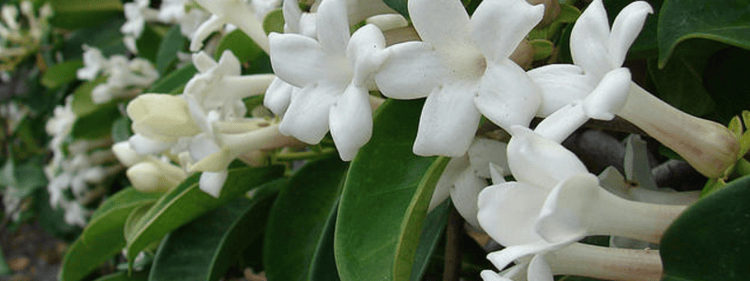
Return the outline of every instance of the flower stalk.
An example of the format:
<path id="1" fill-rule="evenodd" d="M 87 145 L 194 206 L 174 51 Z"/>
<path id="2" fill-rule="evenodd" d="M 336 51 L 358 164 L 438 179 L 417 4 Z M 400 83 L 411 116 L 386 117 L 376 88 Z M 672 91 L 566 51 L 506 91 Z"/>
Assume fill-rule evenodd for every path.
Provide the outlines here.
<path id="1" fill-rule="evenodd" d="M 546 254 L 545 258 L 554 274 L 582 276 L 608 280 L 660 280 L 662 273 L 662 266 L 658 251 L 646 249 L 642 250 L 622 249 L 596 246 L 579 243 L 574 243 L 567 247 Z"/>

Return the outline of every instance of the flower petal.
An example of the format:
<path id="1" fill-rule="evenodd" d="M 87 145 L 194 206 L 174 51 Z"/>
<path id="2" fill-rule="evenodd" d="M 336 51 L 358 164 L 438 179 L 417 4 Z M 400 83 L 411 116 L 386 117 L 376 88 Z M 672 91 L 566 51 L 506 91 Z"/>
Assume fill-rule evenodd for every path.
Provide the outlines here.
<path id="1" fill-rule="evenodd" d="M 477 8 L 471 19 L 471 35 L 475 45 L 479 47 L 488 60 L 497 62 L 501 59 L 508 58 L 518 45 L 521 40 L 529 33 L 536 24 L 540 22 L 544 14 L 544 5 L 531 5 L 527 2 L 523 0 L 488 0 L 482 2 Z"/>
<path id="2" fill-rule="evenodd" d="M 502 250 L 491 253 L 487 255 L 487 259 L 497 268 L 503 268 L 515 260 L 530 255 L 544 253 L 555 250 L 565 246 L 565 244 L 556 244 L 547 242 L 543 240 L 539 240 L 532 243 L 508 246 Z"/>
<path id="3" fill-rule="evenodd" d="M 284 0 L 282 9 L 283 17 L 285 21 L 284 28 L 285 33 L 300 33 L 300 19 L 302 15 L 302 10 L 300 9 L 298 0 Z"/>
<path id="4" fill-rule="evenodd" d="M 620 65 L 613 65 L 608 51 L 609 33 L 609 24 L 606 12 L 601 0 L 594 0 L 587 8 L 578 19 L 573 28 L 570 40 L 571 55 L 575 64 L 581 67 L 587 76 L 591 75 L 593 81 L 597 81 L 607 72 L 619 66 Z"/>
<path id="5" fill-rule="evenodd" d="M 135 134 L 128 139 L 131 147 L 137 153 L 141 155 L 151 154 L 155 154 L 160 153 L 168 149 L 173 146 L 177 142 L 168 142 L 150 139 L 139 134 Z"/>
<path id="6" fill-rule="evenodd" d="M 536 116 L 544 117 L 548 116 L 562 107 L 575 101 L 584 99 L 593 89 L 595 85 L 589 85 L 587 78 L 584 76 L 583 71 L 579 66 L 567 64 L 552 64 L 530 70 L 526 73 L 532 80 L 541 89 L 542 101 Z"/>
<path id="7" fill-rule="evenodd" d="M 325 135 L 329 129 L 329 112 L 330 108 L 336 101 L 338 95 L 344 91 L 339 85 L 324 83 L 303 88 L 292 96 L 291 102 L 287 111 L 279 126 L 279 131 L 283 134 L 292 136 L 304 142 L 311 144 L 318 143 Z"/>
<path id="8" fill-rule="evenodd" d="M 451 199 L 455 207 L 461 216 L 471 225 L 477 228 L 481 228 L 477 218 L 478 209 L 477 204 L 479 194 L 487 185 L 486 181 L 481 178 L 477 177 L 471 169 L 466 169 L 457 177 L 453 188 L 450 189 Z"/>
<path id="9" fill-rule="evenodd" d="M 492 239 L 505 246 L 521 245 L 543 240 L 540 236 L 534 232 L 534 223 L 548 193 L 544 188 L 520 182 L 508 182 L 502 184 L 489 186 L 479 193 L 477 202 L 478 208 L 477 219 L 482 228 Z"/>
<path id="10" fill-rule="evenodd" d="M 311 38 L 305 36 L 294 34 L 285 34 L 271 33 L 269 37 L 271 51 L 270 58 L 274 72 L 278 77 L 291 84 L 298 87 L 303 87 L 320 80 L 327 76 L 325 72 L 326 68 L 326 57 L 318 42 Z"/>
<path id="11" fill-rule="evenodd" d="M 535 128 L 534 131 L 543 137 L 557 143 L 561 143 L 566 139 L 589 119 L 588 115 L 584 111 L 583 106 L 578 102 L 569 104 L 559 109 L 540 122 Z"/>
<path id="12" fill-rule="evenodd" d="M 346 6 L 344 0 L 327 0 L 321 2 L 317 12 L 316 21 L 316 26 L 326 28 L 317 28 L 317 37 L 321 47 L 324 52 L 334 55 L 339 54 L 344 54 L 350 37 Z"/>
<path id="13" fill-rule="evenodd" d="M 544 258 L 544 254 L 540 254 L 534 256 L 529 264 L 527 272 L 527 276 L 528 280 L 539 281 L 554 281 L 553 275 L 550 267 Z"/>
<path id="14" fill-rule="evenodd" d="M 449 70 L 442 62 L 437 52 L 428 45 L 422 42 L 407 42 L 394 45 L 387 48 L 390 52 L 390 56 L 375 75 L 375 80 L 380 90 L 385 96 L 397 99 L 413 99 L 426 97 L 429 93 L 449 76 Z"/>
<path id="15" fill-rule="evenodd" d="M 352 82 L 356 86 L 366 86 L 374 84 L 373 76 L 380 68 L 388 56 L 389 51 L 384 51 L 385 45 L 385 39 L 381 31 L 375 25 L 369 24 L 362 27 L 355 32 L 349 42 L 346 53 L 349 60 L 354 68 L 354 72 Z"/>
<path id="16" fill-rule="evenodd" d="M 198 27 L 194 33 L 189 47 L 190 51 L 195 52 L 199 51 L 203 46 L 203 41 L 209 37 L 213 32 L 220 30 L 222 26 L 226 23 L 223 19 L 213 14 L 209 19 L 204 22 Z"/>
<path id="17" fill-rule="evenodd" d="M 218 198 L 225 182 L 228 176 L 228 171 L 223 171 L 221 172 L 203 172 L 200 177 L 199 182 L 199 188 L 203 191 L 215 198 Z"/>
<path id="18" fill-rule="evenodd" d="M 540 90 L 532 81 L 520 67 L 508 59 L 504 59 L 503 62 L 490 64 L 482 77 L 479 89 L 479 93 L 474 102 L 479 111 L 494 123 L 507 131 L 514 125 L 528 126 L 530 122 L 538 110 L 541 100 Z"/>
<path id="19" fill-rule="evenodd" d="M 414 26 L 423 41 L 439 48 L 450 49 L 456 44 L 463 45 L 469 43 L 470 25 L 470 19 L 468 14 L 460 1 L 456 0 L 410 0 L 408 3 L 408 10 Z"/>
<path id="20" fill-rule="evenodd" d="M 214 71 L 213 75 L 232 76 L 241 76 L 241 65 L 238 59 L 232 52 L 233 51 L 226 49 L 222 54 Z"/>
<path id="21" fill-rule="evenodd" d="M 471 168 L 475 175 L 486 179 L 491 178 L 490 163 L 493 163 L 501 168 L 508 175 L 510 175 L 510 170 L 508 166 L 506 153 L 507 149 L 507 144 L 499 141 L 481 138 L 475 138 L 468 150 L 469 159 L 471 164 Z"/>
<path id="22" fill-rule="evenodd" d="M 566 149 L 560 144 L 545 138 L 534 132 L 526 128 L 519 126 L 515 126 L 511 130 L 513 136 L 508 145 L 508 160 L 509 166 L 515 179 L 519 181 L 528 183 L 548 189 L 552 189 L 559 182 L 573 175 L 580 174 L 588 174 L 587 169 L 575 154 Z"/>
<path id="23" fill-rule="evenodd" d="M 461 157 L 457 157 L 451 158 L 438 181 L 432 196 L 428 210 L 428 212 L 430 211 L 439 205 L 450 196 L 450 190 L 459 174 L 461 174 L 469 165 L 468 156 L 463 156 Z"/>
<path id="24" fill-rule="evenodd" d="M 423 156 L 441 155 L 454 157 L 461 156 L 465 154 L 476 132 L 480 119 L 480 115 L 473 102 L 473 97 L 476 90 L 475 84 L 470 83 L 450 83 L 436 89 L 428 96 L 421 113 L 418 131 L 413 150 L 415 154 Z"/>
<path id="25" fill-rule="evenodd" d="M 369 94 L 367 89 L 350 85 L 331 107 L 329 115 L 329 121 L 331 134 L 340 156 L 342 160 L 347 161 L 352 160 L 362 146 L 368 142 L 372 134 L 372 115 L 369 100 Z"/>
<path id="26" fill-rule="evenodd" d="M 501 276 L 491 270 L 482 270 L 480 274 L 481 278 L 485 281 L 512 281 L 512 279 Z"/>
<path id="27" fill-rule="evenodd" d="M 637 37 L 644 25 L 647 15 L 654 13 L 652 8 L 646 1 L 637 1 L 628 5 L 620 11 L 613 24 L 609 40 L 608 48 L 613 65 L 620 66 L 624 61 L 628 50 Z"/>
<path id="28" fill-rule="evenodd" d="M 596 201 L 600 190 L 597 177 L 591 174 L 581 174 L 569 178 L 559 183 L 550 193 L 540 211 L 538 219 L 536 220 L 535 227 L 536 232 L 546 240 L 552 242 L 570 241 L 571 237 L 581 237 L 587 235 L 587 229 L 583 224 L 585 213 L 589 212 L 589 207 Z"/>
<path id="29" fill-rule="evenodd" d="M 198 52 L 192 55 L 192 59 L 194 66 L 198 69 L 200 73 L 206 73 L 210 71 L 218 65 L 217 62 L 214 61 L 212 57 L 211 57 L 203 51 Z"/>
<path id="30" fill-rule="evenodd" d="M 590 118 L 602 120 L 611 120 L 624 106 L 627 100 L 631 82 L 631 76 L 628 68 L 619 68 L 609 72 L 604 76 L 599 84 L 586 98 L 583 104 L 583 109 Z"/>
<path id="31" fill-rule="evenodd" d="M 293 91 L 298 91 L 299 88 L 285 82 L 276 76 L 267 89 L 264 98 L 264 106 L 270 109 L 275 115 L 282 116 L 286 111 L 289 105 Z"/>

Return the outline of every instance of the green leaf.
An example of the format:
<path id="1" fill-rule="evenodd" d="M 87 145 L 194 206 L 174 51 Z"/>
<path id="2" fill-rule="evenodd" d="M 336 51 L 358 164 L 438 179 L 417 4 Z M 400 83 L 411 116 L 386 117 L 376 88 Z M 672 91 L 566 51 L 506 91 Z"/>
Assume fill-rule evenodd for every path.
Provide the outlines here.
<path id="1" fill-rule="evenodd" d="M 269 211 L 275 197 L 275 193 L 259 197 L 251 201 L 245 198 L 239 198 L 185 225 L 166 236 L 159 248 L 149 277 L 150 281 L 169 280 L 219 280 L 238 257 L 240 253 L 254 241 L 262 237 Z"/>
<path id="2" fill-rule="evenodd" d="M 750 1 L 746 0 L 665 0 L 660 12 L 657 30 L 659 53 L 659 68 L 664 67 L 672 52 L 679 43 L 690 38 L 702 38 L 721 42 L 750 50 L 750 8 Z"/>
<path id="3" fill-rule="evenodd" d="M 410 18 L 408 12 L 407 0 L 384 0 L 383 2 L 393 9 L 395 10 L 408 19 Z"/>
<path id="4" fill-rule="evenodd" d="M 655 60 L 650 60 L 648 64 L 648 70 L 657 89 L 659 98 L 687 113 L 698 116 L 703 116 L 713 111 L 715 106 L 714 101 L 706 90 L 703 85 L 703 70 L 705 66 L 706 58 L 689 57 L 681 56 L 674 56 L 664 68 L 660 69 L 657 66 Z"/>
<path id="5" fill-rule="evenodd" d="M 148 93 L 171 93 L 178 89 L 182 88 L 198 71 L 192 64 L 188 64 L 178 69 L 173 71 L 168 75 L 154 82 L 151 88 L 146 91 Z"/>
<path id="6" fill-rule="evenodd" d="M 73 82 L 77 79 L 77 69 L 82 68 L 84 63 L 80 60 L 70 60 L 54 65 L 48 69 L 43 75 L 40 83 L 49 89 L 56 89 L 60 87 L 65 84 Z"/>
<path id="7" fill-rule="evenodd" d="M 447 200 L 430 212 L 425 219 L 423 224 L 419 242 L 415 255 L 415 260 L 409 281 L 417 281 L 422 280 L 422 277 L 426 270 L 431 257 L 438 246 L 443 232 L 444 231 L 448 221 L 448 216 L 451 210 L 451 205 L 450 200 Z"/>
<path id="8" fill-rule="evenodd" d="M 268 227 L 265 237 L 263 261 L 267 276 L 271 280 L 308 280 L 314 262 L 313 258 L 321 248 L 325 241 L 324 229 L 329 219 L 335 211 L 346 170 L 348 165 L 336 157 L 320 161 L 310 162 L 294 174 L 287 185 L 281 191 L 270 213 Z"/>
<path id="9" fill-rule="evenodd" d="M 158 49 L 156 57 L 156 68 L 162 77 L 171 66 L 172 66 L 173 62 L 177 60 L 177 52 L 181 51 L 185 44 L 186 40 L 181 33 L 180 29 L 180 25 L 175 25 L 165 35 Z"/>
<path id="10" fill-rule="evenodd" d="M 551 41 L 542 39 L 535 39 L 530 41 L 530 43 L 533 49 L 533 60 L 540 60 L 545 59 L 550 57 L 554 49 L 554 45 Z"/>
<path id="11" fill-rule="evenodd" d="M 118 0 L 50 0 L 54 14 L 50 22 L 55 26 L 67 29 L 75 29 L 89 27 L 93 27 L 105 22 L 112 17 L 121 14 L 123 10 L 122 3 Z"/>
<path id="12" fill-rule="evenodd" d="M 157 57 L 160 46 L 162 41 L 163 36 L 156 30 L 150 25 L 146 24 L 140 37 L 136 41 L 136 46 L 138 50 L 138 56 L 146 59 L 155 64 L 157 61 Z"/>
<path id="13" fill-rule="evenodd" d="M 71 107 L 73 112 L 77 117 L 81 117 L 86 116 L 96 111 L 101 108 L 109 105 L 110 104 L 94 104 L 92 100 L 91 93 L 95 87 L 106 82 L 107 77 L 101 76 L 94 80 L 83 83 L 79 87 L 74 90 L 73 94 L 73 99 L 71 103 Z"/>
<path id="14" fill-rule="evenodd" d="M 283 167 L 279 166 L 257 168 L 241 168 L 229 170 L 229 175 L 223 187 L 219 198 L 215 198 L 200 190 L 198 186 L 199 174 L 192 175 L 177 187 L 171 190 L 157 201 L 153 207 L 135 224 L 134 231 L 126 237 L 127 242 L 128 260 L 132 262 L 138 253 L 152 243 L 159 240 L 168 233 L 203 214 L 227 203 L 264 183 L 283 175 Z"/>
<path id="15" fill-rule="evenodd" d="M 114 142 L 118 142 L 127 141 L 133 134 L 131 130 L 131 122 L 128 116 L 122 116 L 116 119 L 112 125 L 112 138 Z"/>
<path id="16" fill-rule="evenodd" d="M 683 212 L 665 232 L 660 245 L 660 254 L 663 262 L 664 276 L 662 280 L 669 281 L 702 280 L 750 280 L 750 238 L 750 191 L 750 177 L 746 176 L 730 183 L 723 188 L 700 200 Z"/>
<path id="17" fill-rule="evenodd" d="M 421 157 L 412 154 L 412 145 L 415 138 L 423 100 L 400 101 L 388 100 L 383 104 L 375 115 L 372 139 L 359 152 L 351 164 L 342 195 L 336 228 L 335 241 L 336 261 L 342 280 L 406 280 L 410 278 L 414 257 L 427 207 L 436 182 L 448 160 L 447 158 Z"/>
<path id="18" fill-rule="evenodd" d="M 123 227 L 123 232 L 125 237 L 131 236 L 135 229 L 137 223 L 153 206 L 155 202 L 151 202 L 153 203 L 143 204 L 133 209 L 128 216 Z"/>
<path id="19" fill-rule="evenodd" d="M 117 107 L 116 103 L 107 103 L 106 106 L 100 108 L 96 111 L 88 115 L 76 119 L 71 132 L 72 138 L 94 140 L 111 136 L 113 123 L 123 116 Z"/>
<path id="20" fill-rule="evenodd" d="M 271 32 L 284 33 L 284 25 L 285 21 L 283 17 L 283 13 L 282 9 L 277 9 L 272 11 L 267 14 L 263 21 L 263 28 L 266 34 L 270 34 Z"/>
<path id="21" fill-rule="evenodd" d="M 750 50 L 741 49 L 736 47 L 726 47 L 712 54 L 707 63 L 704 72 L 703 81 L 706 89 L 711 95 L 716 104 L 715 109 L 720 118 L 718 122 L 727 123 L 733 116 L 741 114 L 743 110 L 750 108 L 750 99 L 747 98 L 750 91 L 750 84 L 747 80 L 747 61 L 750 61 Z"/>
<path id="22" fill-rule="evenodd" d="M 312 258 L 311 268 L 308 280 L 313 281 L 338 281 L 340 279 L 336 265 L 334 248 L 335 230 L 338 203 L 336 206 L 327 221 L 323 229 L 321 238 L 313 257 Z"/>
<path id="23" fill-rule="evenodd" d="M 121 54 L 128 51 L 123 42 L 123 35 L 120 31 L 121 26 L 125 23 L 125 19 L 115 17 L 101 24 L 92 27 L 79 29 L 71 33 L 69 38 L 65 39 L 65 45 L 62 50 L 64 59 L 80 59 L 82 56 L 82 46 L 85 45 L 97 48 L 101 50 L 103 56 L 108 57 L 117 54 Z"/>
<path id="24" fill-rule="evenodd" d="M 237 29 L 224 36 L 223 36 L 214 54 L 215 59 L 218 60 L 225 50 L 229 50 L 238 58 L 241 63 L 251 61 L 261 55 L 263 51 L 253 40 L 242 31 Z"/>
<path id="25" fill-rule="evenodd" d="M 89 224 L 78 238 L 69 248 L 63 260 L 60 275 L 60 280 L 66 281 L 81 280 L 101 264 L 123 249 L 126 244 L 123 229 L 127 218 L 132 210 L 142 205 L 155 202 L 159 194 L 143 193 L 132 188 L 128 188 L 119 192 L 104 202 L 97 211 L 93 214 Z"/>
<path id="26" fill-rule="evenodd" d="M 144 281 L 148 280 L 148 271 L 140 271 L 134 272 L 128 276 L 128 272 L 124 271 L 119 272 L 103 276 L 94 281 Z"/>

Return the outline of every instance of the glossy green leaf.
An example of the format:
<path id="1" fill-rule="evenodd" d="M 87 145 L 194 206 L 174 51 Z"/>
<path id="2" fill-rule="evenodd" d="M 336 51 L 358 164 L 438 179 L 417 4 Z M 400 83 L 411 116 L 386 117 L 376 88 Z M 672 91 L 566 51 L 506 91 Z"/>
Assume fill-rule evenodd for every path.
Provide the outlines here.
<path id="1" fill-rule="evenodd" d="M 740 115 L 742 111 L 750 108 L 750 99 L 747 97 L 750 92 L 750 84 L 747 80 L 747 61 L 750 61 L 750 50 L 733 47 L 725 47 L 724 48 L 712 54 L 709 59 L 704 70 L 703 80 L 705 88 L 711 95 L 715 102 L 716 113 L 720 116 L 718 122 L 726 124 L 734 115 Z"/>
<path id="2" fill-rule="evenodd" d="M 63 57 L 67 59 L 82 59 L 82 46 L 85 45 L 100 49 L 104 57 L 108 57 L 117 54 L 125 53 L 127 50 L 123 42 L 123 35 L 119 30 L 125 21 L 124 18 L 111 18 L 107 21 L 98 25 L 86 28 L 79 29 L 71 33 L 65 41 L 65 44 L 62 50 Z"/>
<path id="3" fill-rule="evenodd" d="M 408 19 L 409 19 L 407 0 L 384 0 L 383 2 L 393 9 L 395 10 Z"/>
<path id="4" fill-rule="evenodd" d="M 138 50 L 138 56 L 146 59 L 155 64 L 157 60 L 158 53 L 163 37 L 155 28 L 147 24 L 146 24 L 140 37 L 136 39 L 136 46 Z"/>
<path id="5" fill-rule="evenodd" d="M 660 70 L 657 66 L 655 60 L 649 61 L 648 68 L 649 73 L 653 80 L 657 90 L 659 98 L 687 113 L 698 116 L 702 116 L 707 114 L 714 110 L 715 105 L 713 99 L 705 89 L 703 85 L 703 80 L 702 76 L 706 58 L 702 58 L 676 56 Z"/>
<path id="6" fill-rule="evenodd" d="M 83 62 L 80 60 L 70 60 L 52 66 L 46 70 L 41 80 L 41 84 L 50 89 L 56 89 L 60 87 L 65 84 L 70 83 L 76 80 L 77 78 L 76 74 L 78 69 L 83 67 Z"/>
<path id="7" fill-rule="evenodd" d="M 712 280 L 750 280 L 750 238 L 750 191 L 750 177 L 744 177 L 730 183 L 723 188 L 701 199 L 690 207 L 679 217 L 673 223 L 665 232 L 660 245 L 660 254 L 663 262 L 664 272 L 663 281 Z"/>
<path id="8" fill-rule="evenodd" d="M 117 107 L 115 103 L 107 103 L 108 106 L 101 107 L 97 111 L 82 117 L 78 117 L 75 122 L 71 131 L 71 135 L 76 139 L 83 139 L 94 140 L 109 137 L 112 132 L 112 124 L 118 119 L 122 117 L 122 114 Z"/>
<path id="9" fill-rule="evenodd" d="M 68 29 L 74 29 L 97 26 L 112 17 L 121 14 L 124 9 L 120 0 L 50 0 L 54 13 L 50 22 L 56 26 Z"/>
<path id="10" fill-rule="evenodd" d="M 71 107 L 74 114 L 78 117 L 83 117 L 88 115 L 102 108 L 107 106 L 111 106 L 111 103 L 103 104 L 94 104 L 92 100 L 91 93 L 95 87 L 106 82 L 107 78 L 103 76 L 101 76 L 91 81 L 87 81 L 74 90 L 73 94 L 73 99 L 71 103 Z"/>
<path id="11" fill-rule="evenodd" d="M 274 192 L 251 200 L 244 198 L 239 198 L 206 214 L 170 233 L 161 244 L 156 254 L 149 278 L 150 281 L 169 280 L 218 280 L 223 277 L 226 271 L 234 262 L 242 251 L 254 241 L 262 237 L 269 211 L 276 197 Z"/>
<path id="12" fill-rule="evenodd" d="M 133 135 L 131 128 L 131 121 L 128 116 L 120 116 L 112 125 L 112 138 L 114 142 L 128 141 L 129 137 Z"/>
<path id="13" fill-rule="evenodd" d="M 374 117 L 373 135 L 369 143 L 364 146 L 352 162 L 343 191 L 339 211 L 335 237 L 335 252 L 338 269 L 343 280 L 409 280 L 420 233 L 434 185 L 448 159 L 432 157 L 428 158 L 416 156 L 412 152 L 412 146 L 415 138 L 423 100 L 400 101 L 388 100 L 380 108 Z"/>
<path id="14" fill-rule="evenodd" d="M 143 217 L 153 206 L 155 202 L 151 202 L 153 203 L 144 204 L 133 209 L 128 216 L 123 227 L 123 232 L 125 237 L 131 236 L 133 232 L 136 231 L 136 225 L 139 220 L 143 218 Z"/>
<path id="15" fill-rule="evenodd" d="M 750 0 L 665 0 L 660 12 L 657 33 L 659 49 L 659 67 L 664 67 L 672 52 L 679 43 L 690 38 L 700 38 L 718 41 L 750 50 L 750 8 Z"/>
<path id="16" fill-rule="evenodd" d="M 241 30 L 237 29 L 222 37 L 222 38 L 214 54 L 215 59 L 218 60 L 225 50 L 229 50 L 238 58 L 241 63 L 253 60 L 263 53 L 263 50 L 248 36 Z"/>
<path id="17" fill-rule="evenodd" d="M 157 51 L 156 60 L 156 68 L 160 75 L 164 75 L 177 59 L 177 52 L 182 50 L 186 42 L 186 40 L 181 33 L 179 25 L 175 25 L 165 35 Z"/>
<path id="18" fill-rule="evenodd" d="M 242 195 L 246 192 L 267 182 L 283 175 L 283 167 L 279 166 L 257 168 L 240 168 L 231 170 L 222 190 L 219 198 L 215 198 L 200 190 L 198 186 L 199 174 L 192 175 L 177 187 L 171 190 L 157 201 L 153 207 L 135 224 L 134 231 L 126 237 L 127 243 L 128 258 L 131 262 L 139 252 L 152 243 L 159 240 L 168 233 L 203 214 L 227 203 Z"/>
<path id="19" fill-rule="evenodd" d="M 127 271 L 122 271 L 104 276 L 102 276 L 94 281 L 144 281 L 148 280 L 148 271 L 136 271 L 129 275 Z"/>
<path id="20" fill-rule="evenodd" d="M 336 206 L 327 221 L 322 231 L 322 235 L 314 255 L 312 258 L 311 268 L 308 280 L 313 281 L 338 281 L 340 279 L 336 265 L 334 248 L 335 230 L 338 203 Z"/>
<path id="21" fill-rule="evenodd" d="M 158 194 L 140 192 L 132 188 L 128 188 L 119 192 L 104 202 L 92 216 L 89 224 L 75 242 L 69 248 L 63 260 L 59 279 L 65 281 L 80 280 L 94 270 L 101 264 L 123 249 L 126 244 L 123 229 L 127 218 L 134 209 L 142 205 L 155 202 L 158 198 Z"/>
<path id="22" fill-rule="evenodd" d="M 325 240 L 324 230 L 326 225 L 336 208 L 347 165 L 336 157 L 320 161 L 311 162 L 302 168 L 290 179 L 289 184 L 282 189 L 270 213 L 268 227 L 265 237 L 263 261 L 267 276 L 271 280 L 308 280 L 314 260 L 313 258 Z"/>
<path id="23" fill-rule="evenodd" d="M 414 263 L 410 278 L 409 280 L 414 281 L 422 280 L 422 277 L 426 270 L 431 257 L 437 248 L 448 221 L 448 216 L 451 210 L 451 205 L 450 200 L 447 200 L 430 212 L 425 219 L 423 224 L 419 242 L 416 249 Z"/>
<path id="24" fill-rule="evenodd" d="M 166 76 L 154 82 L 151 88 L 146 91 L 148 93 L 173 93 L 176 89 L 180 89 L 199 71 L 191 64 L 189 64 L 171 72 Z"/>
<path id="25" fill-rule="evenodd" d="M 263 28 L 266 34 L 270 34 L 271 32 L 284 33 L 284 24 L 285 22 L 283 16 L 283 11 L 280 9 L 276 9 L 276 10 L 269 12 L 266 16 L 263 21 Z"/>

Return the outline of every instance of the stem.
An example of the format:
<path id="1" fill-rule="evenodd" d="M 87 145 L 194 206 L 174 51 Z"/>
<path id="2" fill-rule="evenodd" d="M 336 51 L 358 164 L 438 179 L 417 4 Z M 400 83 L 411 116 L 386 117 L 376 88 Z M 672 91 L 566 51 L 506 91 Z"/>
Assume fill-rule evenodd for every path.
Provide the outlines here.
<path id="1" fill-rule="evenodd" d="M 333 148 L 325 148 L 320 151 L 310 151 L 290 153 L 277 154 L 274 159 L 278 161 L 288 161 L 307 160 L 336 153 L 336 150 Z"/>
<path id="2" fill-rule="evenodd" d="M 628 99 L 625 105 L 618 115 L 624 118 L 642 129 L 648 134 L 676 152 L 701 173 L 711 178 L 723 177 L 725 172 L 735 161 L 739 152 L 739 144 L 731 132 L 725 127 L 715 122 L 695 117 L 678 110 L 655 97 L 636 84 L 631 83 Z"/>
<path id="3" fill-rule="evenodd" d="M 553 251 L 545 255 L 545 259 L 551 267 L 554 274 L 558 275 L 572 275 L 589 277 L 610 280 L 660 280 L 662 273 L 662 264 L 657 250 L 639 250 L 612 248 L 588 245 L 580 243 L 574 243 L 569 246 L 556 251 Z"/>
<path id="4" fill-rule="evenodd" d="M 461 263 L 460 236 L 461 238 L 462 223 L 461 216 L 452 205 L 446 232 L 446 237 L 445 260 L 443 277 L 443 281 L 457 281 L 460 279 Z"/>

